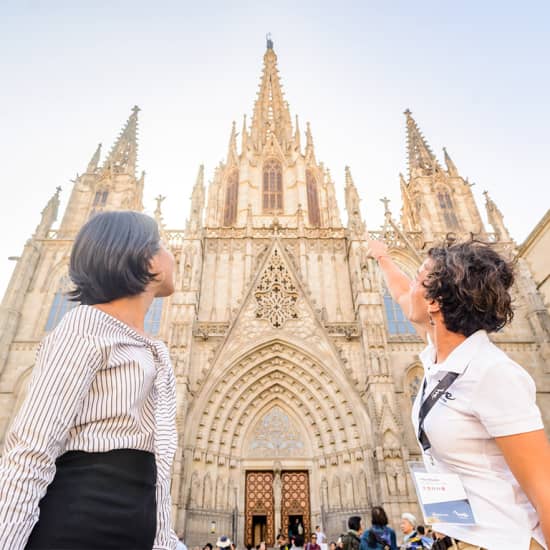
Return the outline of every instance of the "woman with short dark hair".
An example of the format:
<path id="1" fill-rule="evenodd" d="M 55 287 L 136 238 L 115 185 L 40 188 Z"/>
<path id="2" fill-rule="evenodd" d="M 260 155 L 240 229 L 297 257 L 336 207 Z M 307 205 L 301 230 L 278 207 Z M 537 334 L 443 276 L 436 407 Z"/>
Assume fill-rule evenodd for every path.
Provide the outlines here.
<path id="1" fill-rule="evenodd" d="M 157 224 L 149 217 L 137 212 L 106 212 L 94 216 L 81 229 L 75 240 L 71 254 L 69 274 L 75 286 L 70 296 L 81 304 L 66 314 L 60 323 L 41 343 L 27 396 L 6 437 L 4 454 L 0 464 L 0 547 L 11 550 L 60 549 L 74 550 L 131 548 L 135 550 L 176 549 L 177 538 L 171 528 L 170 471 L 177 444 L 175 426 L 176 397 L 174 376 L 166 347 L 162 342 L 150 339 L 144 332 L 144 317 L 154 298 L 173 294 L 174 256 L 161 244 Z"/>
<path id="2" fill-rule="evenodd" d="M 384 509 L 379 506 L 374 506 L 371 512 L 371 527 L 365 530 L 361 536 L 361 543 L 360 550 L 397 550 L 396 534 L 394 530 L 388 526 L 388 519 Z"/>
<path id="3" fill-rule="evenodd" d="M 459 547 L 465 549 L 488 548 L 541 549 L 550 536 L 550 447 L 536 400 L 536 388 L 531 376 L 489 340 L 488 334 L 502 329 L 513 317 L 510 290 L 514 280 L 513 265 L 489 244 L 473 241 L 431 248 L 412 282 L 392 260 L 385 245 L 377 241 L 369 241 L 369 254 L 377 260 L 392 296 L 421 335 L 428 339 L 428 346 L 420 355 L 425 371 L 424 381 L 413 406 L 412 419 L 428 472 L 458 474 L 473 510 L 475 525 L 437 523 L 438 531 L 459 541 Z"/>

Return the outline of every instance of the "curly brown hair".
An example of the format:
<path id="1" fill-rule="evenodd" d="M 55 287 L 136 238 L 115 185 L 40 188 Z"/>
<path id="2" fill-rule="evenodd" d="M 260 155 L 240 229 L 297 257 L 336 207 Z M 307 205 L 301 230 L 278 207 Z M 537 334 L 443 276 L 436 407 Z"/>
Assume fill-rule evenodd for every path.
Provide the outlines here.
<path id="1" fill-rule="evenodd" d="M 424 284 L 427 299 L 435 300 L 439 304 L 446 328 L 450 331 L 469 336 L 481 328 L 491 333 L 500 329 L 513 319 L 512 300 L 509 290 L 514 281 L 513 264 L 501 256 L 488 244 L 478 241 L 470 241 L 431 248 L 427 253 L 433 264 Z"/>

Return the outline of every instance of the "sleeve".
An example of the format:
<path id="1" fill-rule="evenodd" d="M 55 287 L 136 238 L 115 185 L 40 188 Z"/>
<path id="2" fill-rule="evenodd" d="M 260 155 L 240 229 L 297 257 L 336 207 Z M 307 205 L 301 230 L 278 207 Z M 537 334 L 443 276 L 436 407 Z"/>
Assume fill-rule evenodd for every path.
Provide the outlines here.
<path id="1" fill-rule="evenodd" d="M 153 550 L 176 550 L 178 539 L 175 533 L 171 527 L 171 509 L 170 486 L 170 480 L 162 479 L 158 479 L 156 491 L 157 509 L 157 531 L 153 547 Z"/>
<path id="2" fill-rule="evenodd" d="M 523 368 L 507 359 L 489 366 L 477 385 L 472 397 L 472 409 L 492 438 L 517 434 L 543 429 L 543 425 L 540 411 L 536 403 L 536 388 L 533 379 Z"/>
<path id="3" fill-rule="evenodd" d="M 59 455 L 75 417 L 94 377 L 102 362 L 101 354 L 91 342 L 76 332 L 59 327 L 42 342 L 39 349 L 28 393 L 6 437 L 3 457 L 0 461 L 0 549 L 22 550 L 39 516 L 39 501 L 44 495 L 55 474 L 55 460 Z"/>
<path id="4" fill-rule="evenodd" d="M 392 550 L 398 550 L 396 535 L 395 531 L 392 528 L 390 533 L 391 541 L 391 546 Z"/>

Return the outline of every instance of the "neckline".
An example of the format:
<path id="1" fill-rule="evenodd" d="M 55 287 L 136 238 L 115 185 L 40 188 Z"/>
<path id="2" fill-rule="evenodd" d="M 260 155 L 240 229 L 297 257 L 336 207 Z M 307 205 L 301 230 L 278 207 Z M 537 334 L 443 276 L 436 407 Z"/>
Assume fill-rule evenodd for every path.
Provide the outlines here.
<path id="1" fill-rule="evenodd" d="M 149 338 L 141 334 L 129 325 L 126 323 L 106 312 L 92 305 L 81 305 L 80 307 L 88 308 L 107 321 L 111 322 L 111 324 L 114 324 L 123 329 L 126 333 L 134 338 L 147 344 L 155 345 L 155 340 Z"/>

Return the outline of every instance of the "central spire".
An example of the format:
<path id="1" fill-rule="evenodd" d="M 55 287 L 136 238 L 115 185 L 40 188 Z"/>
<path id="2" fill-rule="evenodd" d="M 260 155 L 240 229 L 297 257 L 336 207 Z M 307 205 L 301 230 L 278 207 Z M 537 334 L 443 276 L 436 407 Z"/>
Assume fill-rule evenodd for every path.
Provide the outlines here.
<path id="1" fill-rule="evenodd" d="M 288 105 L 284 99 L 277 66 L 277 57 L 274 51 L 271 37 L 268 33 L 267 40 L 267 47 L 264 57 L 263 72 L 257 99 L 255 104 L 251 127 L 251 135 L 254 145 L 258 148 L 263 147 L 270 137 L 274 136 L 283 150 L 287 150 L 288 145 L 292 139 L 292 124 Z"/>

